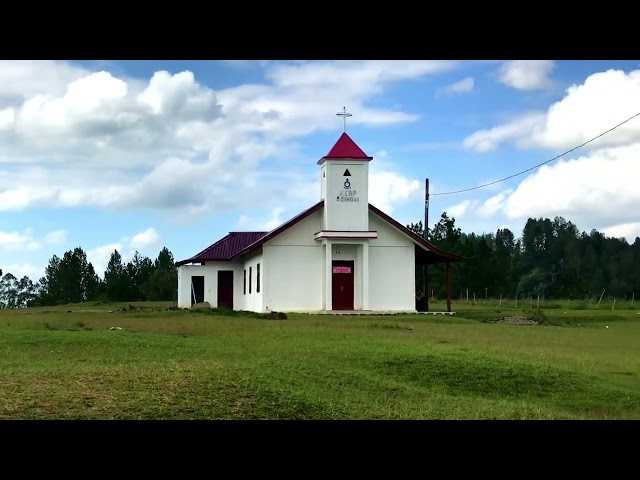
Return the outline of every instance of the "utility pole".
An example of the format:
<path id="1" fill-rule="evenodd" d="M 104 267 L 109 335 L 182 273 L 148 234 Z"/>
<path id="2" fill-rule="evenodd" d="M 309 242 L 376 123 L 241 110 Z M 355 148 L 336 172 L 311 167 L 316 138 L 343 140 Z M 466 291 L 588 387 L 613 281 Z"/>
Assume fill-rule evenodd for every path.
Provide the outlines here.
<path id="1" fill-rule="evenodd" d="M 424 235 L 424 239 L 428 241 L 429 237 L 428 226 L 429 196 L 429 180 L 430 179 L 426 178 L 425 185 L 425 216 Z"/>
<path id="2" fill-rule="evenodd" d="M 429 204 L 429 180 L 430 179 L 426 178 L 425 183 L 425 206 L 423 234 L 423 238 L 427 241 L 429 240 L 428 230 L 429 230 L 428 216 Z M 426 262 L 426 254 L 425 257 L 425 262 L 423 266 L 423 279 L 425 298 L 425 311 L 429 312 L 429 307 L 428 270 Z"/>

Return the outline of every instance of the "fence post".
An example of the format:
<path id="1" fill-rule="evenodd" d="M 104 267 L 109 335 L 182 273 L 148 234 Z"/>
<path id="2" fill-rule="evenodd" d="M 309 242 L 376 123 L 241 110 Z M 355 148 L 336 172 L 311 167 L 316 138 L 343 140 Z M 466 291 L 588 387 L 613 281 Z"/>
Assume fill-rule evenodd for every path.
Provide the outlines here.
<path id="1" fill-rule="evenodd" d="M 596 306 L 596 308 L 597 310 L 599 306 L 601 302 L 601 301 L 606 289 L 602 291 L 602 293 L 598 302 Z"/>

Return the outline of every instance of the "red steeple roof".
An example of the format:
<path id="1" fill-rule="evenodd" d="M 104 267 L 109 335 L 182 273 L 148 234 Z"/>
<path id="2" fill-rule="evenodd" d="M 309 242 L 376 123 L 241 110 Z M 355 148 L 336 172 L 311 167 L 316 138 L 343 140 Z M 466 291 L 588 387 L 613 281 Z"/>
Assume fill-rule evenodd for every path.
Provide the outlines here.
<path id="1" fill-rule="evenodd" d="M 368 160 L 372 160 L 372 157 L 367 156 L 361 148 L 350 138 L 346 132 L 343 133 L 327 155 L 318 161 L 318 165 L 329 159 L 347 159 Z"/>

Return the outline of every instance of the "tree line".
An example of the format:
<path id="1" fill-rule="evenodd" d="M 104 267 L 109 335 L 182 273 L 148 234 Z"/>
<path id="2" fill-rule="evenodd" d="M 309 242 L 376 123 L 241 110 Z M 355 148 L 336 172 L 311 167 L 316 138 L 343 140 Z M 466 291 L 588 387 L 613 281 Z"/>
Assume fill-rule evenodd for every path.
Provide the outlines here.
<path id="1" fill-rule="evenodd" d="M 561 217 L 550 218 L 528 218 L 521 235 L 517 236 L 507 228 L 479 235 L 474 233 L 466 234 L 455 226 L 455 219 L 444 212 L 439 220 L 429 232 L 429 241 L 440 249 L 466 257 L 463 261 L 452 263 L 452 298 L 473 298 L 474 293 L 477 299 L 506 297 L 513 298 L 570 299 L 591 298 L 601 295 L 604 290 L 607 297 L 631 300 L 640 289 L 640 238 L 636 237 L 632 245 L 623 238 L 608 237 L 594 229 L 589 232 L 580 232 L 574 224 Z M 427 270 L 428 295 L 438 298 L 446 297 L 445 273 L 443 265 L 432 265 Z M 406 226 L 418 235 L 423 236 L 423 223 L 417 222 Z M 416 272 L 416 282 L 417 290 L 425 291 L 420 267 Z"/>
<path id="2" fill-rule="evenodd" d="M 96 273 L 93 265 L 87 259 L 86 251 L 79 247 L 64 253 L 62 257 L 55 255 L 50 259 L 45 271 L 45 275 L 36 282 L 24 275 L 20 280 L 9 272 L 3 274 L 0 268 L 0 308 L 18 308 L 32 306 L 46 306 L 89 301 L 144 301 L 148 300 L 165 301 L 174 299 L 174 293 L 177 288 L 177 271 L 172 253 L 164 246 L 154 261 L 136 251 L 131 260 L 125 263 L 117 249 L 112 252 L 102 280 Z"/>
<path id="3" fill-rule="evenodd" d="M 507 228 L 484 234 L 464 233 L 455 224 L 455 219 L 444 212 L 429 233 L 429 241 L 442 250 L 461 255 L 466 259 L 452 264 L 452 285 L 454 298 L 469 296 L 479 298 L 524 298 L 540 296 L 545 299 L 591 298 L 606 290 L 608 297 L 631 299 L 640 289 L 640 237 L 630 244 L 623 238 L 608 237 L 594 229 L 589 232 L 580 232 L 574 224 L 561 217 L 528 219 L 519 237 Z M 35 283 L 25 275 L 20 280 L 9 272 L 3 274 L 0 268 L 0 308 L 63 304 L 97 300 L 122 301 L 173 300 L 177 285 L 177 271 L 172 253 L 164 246 L 154 261 L 137 253 L 126 264 L 117 250 L 112 253 L 103 278 L 99 278 L 82 248 L 78 247 L 65 253 L 61 258 L 55 255 L 50 259 L 44 276 Z M 443 264 L 428 267 L 428 294 L 441 299 L 447 294 Z M 420 268 L 416 268 L 416 290 L 425 292 Z M 421 221 L 406 226 L 423 237 L 424 227 Z"/>

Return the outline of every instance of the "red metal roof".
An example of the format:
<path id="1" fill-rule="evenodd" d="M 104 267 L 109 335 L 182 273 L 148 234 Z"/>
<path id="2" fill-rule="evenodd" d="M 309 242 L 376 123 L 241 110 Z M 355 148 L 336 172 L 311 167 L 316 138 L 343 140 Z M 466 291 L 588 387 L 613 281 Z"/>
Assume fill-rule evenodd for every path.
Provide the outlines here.
<path id="1" fill-rule="evenodd" d="M 229 261 L 241 251 L 261 238 L 265 236 L 269 232 L 230 232 L 229 234 L 191 258 L 176 263 L 177 267 L 189 263 L 197 263 L 209 261 Z"/>
<path id="2" fill-rule="evenodd" d="M 366 155 L 362 149 L 350 138 L 346 132 L 343 133 L 327 155 L 318 161 L 318 165 L 329 159 L 347 159 L 370 160 L 373 158 Z"/>
<path id="3" fill-rule="evenodd" d="M 270 232 L 231 232 L 226 236 L 193 257 L 176 263 L 177 267 L 189 263 L 196 263 L 208 261 L 227 261 L 232 260 L 239 256 L 244 255 L 260 247 L 267 241 L 285 231 L 324 206 L 324 201 L 321 201 L 289 220 Z M 369 210 L 410 238 L 423 250 L 429 264 L 450 261 L 462 261 L 464 257 L 441 250 L 426 240 L 416 234 L 374 206 L 369 203 Z"/>

